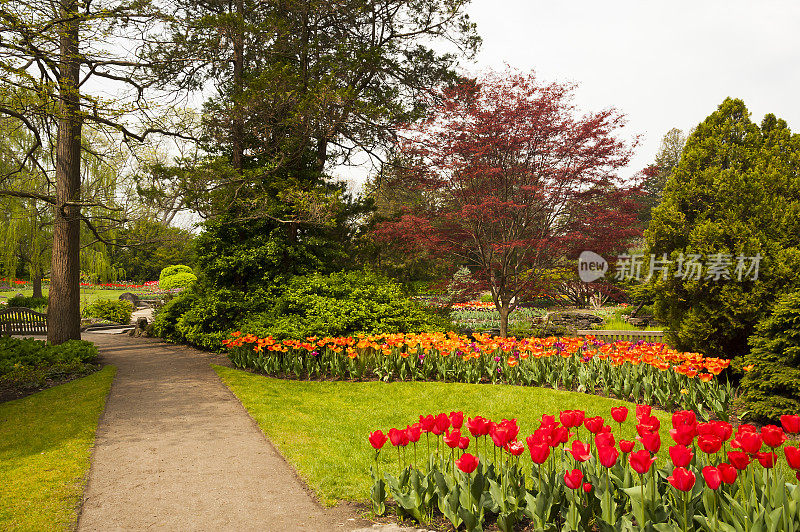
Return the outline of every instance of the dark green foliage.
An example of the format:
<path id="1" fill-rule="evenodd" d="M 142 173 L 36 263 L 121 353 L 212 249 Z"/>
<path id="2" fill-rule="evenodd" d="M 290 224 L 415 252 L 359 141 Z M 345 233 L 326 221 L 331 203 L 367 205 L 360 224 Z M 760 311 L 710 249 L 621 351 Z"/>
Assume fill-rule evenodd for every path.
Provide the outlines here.
<path id="1" fill-rule="evenodd" d="M 775 306 L 770 316 L 758 326 L 756 334 L 750 338 L 751 352 L 740 362 L 739 367 L 753 367 L 745 375 L 741 383 L 743 408 L 749 412 L 750 417 L 760 421 L 774 421 L 784 414 L 795 414 L 800 411 L 800 290 L 782 298 Z"/>
<path id="2" fill-rule="evenodd" d="M 173 298 L 168 301 L 160 308 L 155 316 L 153 324 L 153 330 L 156 335 L 167 340 L 175 342 L 180 342 L 184 340 L 183 336 L 179 333 L 176 327 L 179 318 L 193 307 L 192 306 L 199 300 L 199 294 L 192 289 L 183 291 Z"/>
<path id="3" fill-rule="evenodd" d="M 44 341 L 36 340 L 29 338 L 23 339 L 7 337 L 0 337 L 0 384 L 16 386 L 25 385 L 37 386 L 43 383 L 45 379 L 84 370 L 86 365 L 95 363 L 98 353 L 97 349 L 92 343 L 84 341 L 70 340 L 57 346 L 53 346 Z"/>
<path id="4" fill-rule="evenodd" d="M 130 301 L 116 299 L 118 300 L 98 300 L 87 306 L 84 311 L 84 314 L 89 317 L 99 318 L 105 320 L 117 323 L 126 324 L 130 323 L 133 310 L 133 306 Z"/>
<path id="5" fill-rule="evenodd" d="M 180 228 L 167 226 L 161 223 L 145 220 L 138 220 L 121 229 L 116 241 L 121 245 L 110 247 L 112 264 L 115 268 L 124 272 L 124 278 L 137 282 L 153 281 L 159 278 L 159 272 L 169 265 L 179 263 L 193 265 L 195 260 L 193 246 L 194 236 L 190 232 Z M 129 248 L 124 246 L 130 244 Z"/>
<path id="6" fill-rule="evenodd" d="M 336 273 L 329 275 L 314 274 L 294 277 L 285 283 L 247 292 L 199 286 L 183 292 L 169 302 L 159 311 L 154 322 L 154 333 L 170 341 L 185 342 L 212 350 L 219 350 L 224 339 L 234 330 L 278 338 L 304 338 L 308 336 L 342 335 L 360 332 L 416 332 L 447 329 L 447 319 L 423 309 L 404 295 L 399 284 L 367 272 L 357 271 Z"/>
<path id="7" fill-rule="evenodd" d="M 367 333 L 423 332 L 442 328 L 443 322 L 403 295 L 401 286 L 394 282 L 363 271 L 333 273 L 328 276 L 317 274 L 292 278 L 273 313 L 268 313 L 249 323 L 253 329 L 242 327 L 246 332 L 278 338 L 304 338 L 310 336 L 344 336 L 362 332 Z"/>
<path id="8" fill-rule="evenodd" d="M 670 175 L 661 205 L 653 210 L 653 219 L 647 232 L 649 248 L 659 259 L 664 252 L 673 262 L 683 255 L 699 254 L 704 264 L 712 254 L 723 253 L 732 255 L 731 280 L 684 280 L 670 275 L 667 280 L 658 279 L 650 293 L 654 295 L 656 316 L 670 332 L 670 340 L 677 349 L 731 358 L 749 352 L 747 340 L 778 296 L 797 289 L 800 266 L 800 173 L 800 135 L 792 134 L 784 121 L 767 114 L 760 127 L 752 122 L 742 100 L 727 99 L 689 137 L 679 163 Z M 757 281 L 746 275 L 739 281 L 734 271 L 737 256 L 762 256 Z"/>
<path id="9" fill-rule="evenodd" d="M 20 295 L 17 295 L 13 297 L 8 299 L 7 306 L 10 307 L 23 307 L 33 309 L 46 306 L 47 304 L 47 298 L 28 297 Z"/>

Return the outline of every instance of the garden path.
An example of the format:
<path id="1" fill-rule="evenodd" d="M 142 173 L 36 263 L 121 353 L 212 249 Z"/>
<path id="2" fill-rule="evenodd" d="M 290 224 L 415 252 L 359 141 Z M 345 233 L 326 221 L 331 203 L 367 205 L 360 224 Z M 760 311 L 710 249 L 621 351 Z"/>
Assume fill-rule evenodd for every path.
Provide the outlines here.
<path id="1" fill-rule="evenodd" d="M 226 364 L 226 357 L 151 340 L 122 335 L 84 334 L 84 339 L 97 343 L 104 361 L 118 368 L 104 414 L 100 420 L 91 468 L 77 530 L 200 530 L 333 531 L 371 528 L 371 524 L 359 518 L 355 508 L 344 505 L 331 509 L 322 508 L 260 430 L 233 394 L 224 386 L 210 367 L 210 363 Z"/>

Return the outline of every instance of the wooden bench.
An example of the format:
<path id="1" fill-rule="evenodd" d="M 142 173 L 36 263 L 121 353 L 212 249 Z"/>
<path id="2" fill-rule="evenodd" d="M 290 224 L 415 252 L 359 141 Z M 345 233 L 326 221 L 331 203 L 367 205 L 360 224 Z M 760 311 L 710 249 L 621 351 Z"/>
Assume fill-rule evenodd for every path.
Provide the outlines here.
<path id="1" fill-rule="evenodd" d="M 655 343 L 663 343 L 665 338 L 664 331 L 650 331 L 628 330 L 593 330 L 577 330 L 577 336 L 583 336 L 594 335 L 597 339 L 609 342 L 622 341 L 629 341 L 636 342 L 642 340 Z"/>
<path id="2" fill-rule="evenodd" d="M 14 335 L 47 335 L 47 315 L 22 307 L 9 307 L 4 309 L 0 310 L 0 334 L 7 336 Z"/>

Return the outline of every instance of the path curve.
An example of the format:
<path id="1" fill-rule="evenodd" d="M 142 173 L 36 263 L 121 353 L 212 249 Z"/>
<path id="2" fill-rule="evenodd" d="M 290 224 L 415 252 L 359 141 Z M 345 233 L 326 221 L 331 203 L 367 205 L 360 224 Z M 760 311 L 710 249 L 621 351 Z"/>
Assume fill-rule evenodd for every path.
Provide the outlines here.
<path id="1" fill-rule="evenodd" d="M 222 383 L 210 367 L 210 363 L 225 363 L 225 357 L 150 339 L 132 338 L 124 335 L 84 334 L 84 338 L 97 344 L 104 362 L 117 366 L 117 373 L 98 430 L 90 473 L 77 530 L 189 530 L 338 531 L 370 526 L 348 507 L 323 509 L 298 479 L 292 469 L 264 436 L 238 400 Z"/>

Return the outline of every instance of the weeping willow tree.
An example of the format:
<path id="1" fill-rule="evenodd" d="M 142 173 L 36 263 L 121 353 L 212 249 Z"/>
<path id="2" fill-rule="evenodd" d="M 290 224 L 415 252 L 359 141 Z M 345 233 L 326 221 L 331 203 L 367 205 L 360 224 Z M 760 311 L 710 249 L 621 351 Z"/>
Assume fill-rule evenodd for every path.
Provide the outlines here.
<path id="1" fill-rule="evenodd" d="M 52 204 L 33 197 L 0 196 L 0 260 L 2 276 L 9 279 L 27 275 L 31 280 L 34 297 L 43 297 L 42 282 L 48 273 L 51 260 L 54 212 Z M 110 139 L 87 127 L 83 132 L 82 171 L 82 196 L 99 199 L 106 206 L 115 205 L 119 183 L 125 161 L 121 153 Z M 93 221 L 91 228 L 85 227 L 81 230 L 80 268 L 82 277 L 95 282 L 114 282 L 125 276 L 123 270 L 113 267 L 108 242 L 114 239 L 120 225 L 124 220 L 121 207 L 116 207 L 116 214 L 109 215 L 108 208 L 90 207 L 85 215 Z M 47 196 L 53 193 L 53 184 L 46 171 L 52 168 L 52 150 L 44 146 L 32 155 L 37 161 L 4 181 L 7 188 L 33 191 L 33 195 Z M 15 165 L 26 155 L 24 150 L 30 142 L 29 134 L 7 119 L 0 118 L 0 167 Z"/>

